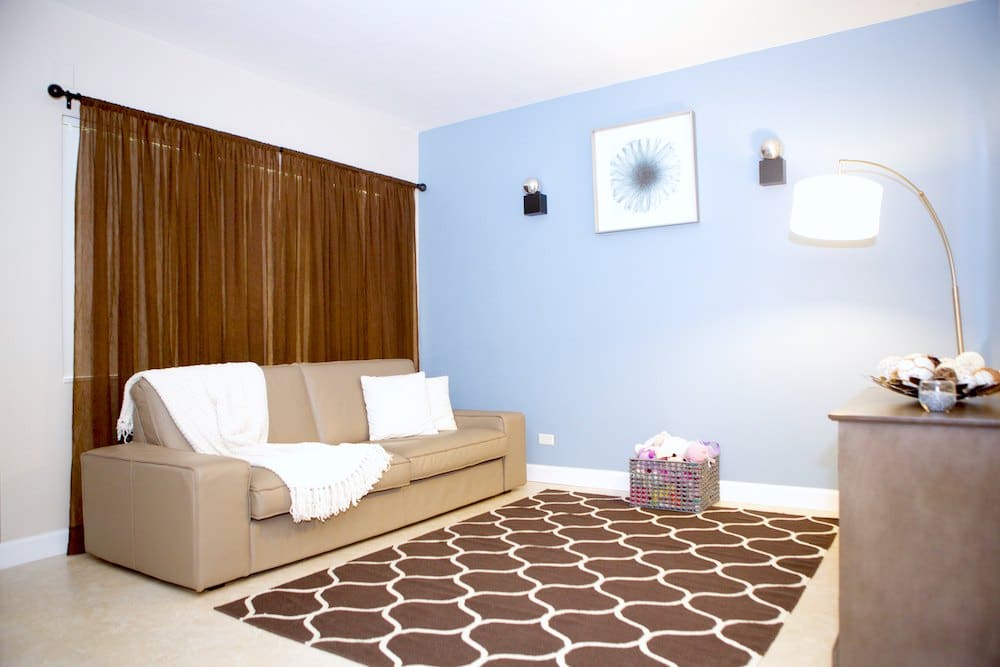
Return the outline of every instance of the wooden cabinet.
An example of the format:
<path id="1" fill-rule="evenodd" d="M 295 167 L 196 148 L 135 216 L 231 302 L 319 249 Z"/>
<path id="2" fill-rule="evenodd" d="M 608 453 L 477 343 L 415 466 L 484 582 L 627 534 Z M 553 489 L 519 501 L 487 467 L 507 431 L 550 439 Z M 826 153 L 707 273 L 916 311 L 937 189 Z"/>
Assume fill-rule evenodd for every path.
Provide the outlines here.
<path id="1" fill-rule="evenodd" d="M 838 422 L 840 513 L 841 524 L 839 637 L 833 662 L 843 667 L 868 666 L 963 666 L 1000 664 L 1000 396 L 963 401 L 948 414 L 924 413 L 918 402 L 877 387 L 865 391 L 829 417 Z"/>

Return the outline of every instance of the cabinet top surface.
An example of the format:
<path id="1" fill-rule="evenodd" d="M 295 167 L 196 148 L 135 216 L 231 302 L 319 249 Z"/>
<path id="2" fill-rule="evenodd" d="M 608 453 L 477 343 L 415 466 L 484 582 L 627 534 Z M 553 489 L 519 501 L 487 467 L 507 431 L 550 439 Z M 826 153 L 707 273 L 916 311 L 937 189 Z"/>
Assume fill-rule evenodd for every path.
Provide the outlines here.
<path id="1" fill-rule="evenodd" d="M 1000 428 L 1000 398 L 996 395 L 960 401 L 949 413 L 927 413 L 921 407 L 917 399 L 903 396 L 879 387 L 872 387 L 863 391 L 848 401 L 845 405 L 829 414 L 830 420 L 839 421 L 895 422 L 963 426 L 976 426 Z"/>

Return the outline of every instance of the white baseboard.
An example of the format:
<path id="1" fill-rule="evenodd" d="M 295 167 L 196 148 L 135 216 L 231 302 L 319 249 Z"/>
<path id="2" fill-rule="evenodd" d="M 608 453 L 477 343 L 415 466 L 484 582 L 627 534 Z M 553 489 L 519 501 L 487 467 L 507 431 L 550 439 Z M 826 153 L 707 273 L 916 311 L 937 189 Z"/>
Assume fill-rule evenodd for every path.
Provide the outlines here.
<path id="1" fill-rule="evenodd" d="M 527 464 L 527 480 L 536 482 L 603 489 L 625 493 L 629 488 L 629 477 L 628 472 L 534 464 Z"/>
<path id="2" fill-rule="evenodd" d="M 19 539 L 0 542 L 0 570 L 58 555 L 65 555 L 68 541 L 68 528 Z"/>
<path id="3" fill-rule="evenodd" d="M 720 480 L 720 499 L 725 502 L 803 509 L 824 513 L 839 514 L 839 491 L 835 489 L 767 484 Z"/>
<path id="4" fill-rule="evenodd" d="M 829 489 L 720 480 L 721 502 L 781 507 L 832 513 L 836 514 L 839 510 L 839 490 Z M 527 476 L 529 481 L 573 486 L 588 487 L 626 493 L 629 487 L 629 476 L 627 472 L 534 464 L 527 464 Z"/>

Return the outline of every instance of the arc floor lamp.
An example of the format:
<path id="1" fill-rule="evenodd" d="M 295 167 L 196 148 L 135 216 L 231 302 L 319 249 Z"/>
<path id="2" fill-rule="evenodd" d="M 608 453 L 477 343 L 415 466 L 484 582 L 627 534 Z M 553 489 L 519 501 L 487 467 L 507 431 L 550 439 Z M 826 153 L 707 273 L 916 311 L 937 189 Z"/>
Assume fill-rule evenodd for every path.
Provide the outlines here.
<path id="1" fill-rule="evenodd" d="M 917 196 L 935 224 L 943 243 L 950 271 L 955 331 L 958 354 L 964 353 L 964 338 L 956 272 L 950 244 L 944 228 L 933 206 L 923 191 L 899 172 L 883 164 L 866 160 L 840 159 L 837 174 L 811 177 L 799 181 L 794 188 L 790 227 L 794 234 L 808 238 L 827 241 L 862 241 L 874 238 L 878 233 L 883 188 L 880 184 L 863 177 L 846 173 L 848 165 L 860 165 L 885 171 Z"/>

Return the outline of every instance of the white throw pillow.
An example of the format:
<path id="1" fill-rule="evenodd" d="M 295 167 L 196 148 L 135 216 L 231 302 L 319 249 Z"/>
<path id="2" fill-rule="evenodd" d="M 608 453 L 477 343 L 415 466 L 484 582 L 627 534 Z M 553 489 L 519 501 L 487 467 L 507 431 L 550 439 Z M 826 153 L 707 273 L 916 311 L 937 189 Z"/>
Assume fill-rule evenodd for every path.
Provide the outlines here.
<path id="1" fill-rule="evenodd" d="M 439 431 L 452 430 L 457 430 L 457 425 L 455 421 L 449 393 L 449 381 L 448 376 L 440 376 L 426 379 L 427 393 L 434 425 Z"/>
<path id="2" fill-rule="evenodd" d="M 431 413 L 428 397 L 426 378 L 424 372 L 392 376 L 360 376 L 369 427 L 369 439 L 373 441 L 437 433 Z"/>

